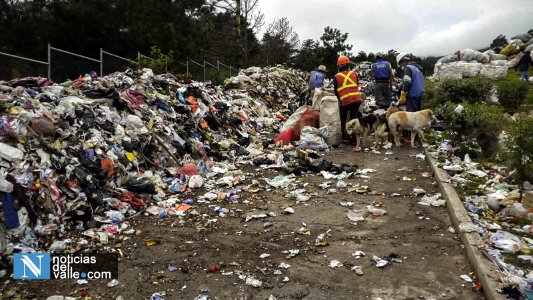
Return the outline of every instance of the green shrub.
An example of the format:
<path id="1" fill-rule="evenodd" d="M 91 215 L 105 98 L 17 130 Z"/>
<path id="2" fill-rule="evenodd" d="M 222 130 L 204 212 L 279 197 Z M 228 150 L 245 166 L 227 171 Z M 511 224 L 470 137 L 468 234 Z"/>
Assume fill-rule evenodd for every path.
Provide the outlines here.
<path id="1" fill-rule="evenodd" d="M 500 103 L 505 111 L 512 114 L 518 111 L 528 92 L 529 88 L 529 83 L 524 81 L 503 81 L 498 83 L 497 82 L 498 98 Z"/>
<path id="2" fill-rule="evenodd" d="M 460 114 L 455 111 L 458 104 L 448 103 L 442 106 L 436 111 L 442 120 L 442 124 L 445 129 L 450 131 L 452 145 L 461 147 L 459 155 L 469 154 L 473 158 L 491 158 L 499 151 L 498 137 L 502 129 L 502 120 L 503 112 L 499 106 L 482 104 L 478 103 L 474 104 L 465 102 L 461 103 L 464 109 Z"/>
<path id="3" fill-rule="evenodd" d="M 463 79 L 447 78 L 437 84 L 435 92 L 435 102 L 439 104 L 456 103 L 468 102 L 469 103 L 484 103 L 489 96 L 493 85 L 489 80 L 482 78 L 467 78 Z"/>
<path id="4" fill-rule="evenodd" d="M 425 84 L 425 89 L 422 103 L 422 107 L 423 109 L 427 109 L 427 108 L 435 110 L 437 108 L 438 108 L 439 104 L 436 100 L 436 87 L 437 83 L 432 82 L 426 79 Z"/>
<path id="5" fill-rule="evenodd" d="M 522 183 L 527 180 L 532 181 L 533 179 L 533 117 L 519 116 L 516 121 L 510 124 L 509 129 L 510 127 L 506 141 L 506 151 L 503 153 L 506 163 L 510 170 L 515 170 L 513 177 L 517 182 Z"/>
<path id="6" fill-rule="evenodd" d="M 178 73 L 173 69 L 174 63 L 174 54 L 172 50 L 165 54 L 160 48 L 156 46 L 152 46 L 150 49 L 150 57 L 148 58 L 144 56 L 139 56 L 139 63 L 138 67 L 143 68 L 150 68 L 156 74 L 163 74 L 168 72 L 171 73 Z"/>

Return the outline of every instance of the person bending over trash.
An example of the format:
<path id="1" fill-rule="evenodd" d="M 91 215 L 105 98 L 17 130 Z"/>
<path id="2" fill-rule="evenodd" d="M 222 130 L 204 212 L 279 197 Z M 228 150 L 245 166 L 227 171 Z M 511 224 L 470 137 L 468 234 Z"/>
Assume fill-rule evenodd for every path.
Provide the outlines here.
<path id="1" fill-rule="evenodd" d="M 423 68 L 415 62 L 411 62 L 411 60 L 407 53 L 403 52 L 403 53 L 398 54 L 396 59 L 398 64 L 403 71 L 403 89 L 402 89 L 399 101 L 399 105 L 403 105 L 406 104 L 406 111 L 411 112 L 421 111 L 421 104 L 424 92 L 424 83 Z"/>
<path id="2" fill-rule="evenodd" d="M 315 70 L 311 71 L 308 82 L 308 92 L 309 98 L 313 98 L 315 88 L 322 88 L 326 77 L 326 74 L 327 70 L 325 65 L 321 65 Z"/>
<path id="3" fill-rule="evenodd" d="M 391 94 L 393 78 L 391 64 L 387 61 L 383 59 L 383 53 L 376 53 L 376 62 L 372 64 L 372 70 L 375 82 L 375 95 L 376 105 L 381 108 L 386 109 L 390 106 L 391 100 Z"/>
<path id="4" fill-rule="evenodd" d="M 339 101 L 339 108 L 343 140 L 347 139 L 346 127 L 346 123 L 348 115 L 349 114 L 352 120 L 361 116 L 359 109 L 362 102 L 361 94 L 358 85 L 358 80 L 356 72 L 350 69 L 351 62 L 347 56 L 340 56 L 337 61 L 338 71 L 339 71 L 335 76 L 333 83 L 334 83 L 334 91 Z"/>

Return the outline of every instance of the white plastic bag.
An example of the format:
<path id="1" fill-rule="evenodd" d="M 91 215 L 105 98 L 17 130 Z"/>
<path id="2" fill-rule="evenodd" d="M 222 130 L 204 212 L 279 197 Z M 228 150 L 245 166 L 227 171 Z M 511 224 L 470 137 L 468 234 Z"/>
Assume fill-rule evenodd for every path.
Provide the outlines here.
<path id="1" fill-rule="evenodd" d="M 435 73 L 434 77 L 439 80 L 441 79 L 448 78 L 456 78 L 461 79 L 463 76 L 463 66 L 464 62 L 458 61 L 456 62 L 437 64 L 435 66 Z"/>
<path id="2" fill-rule="evenodd" d="M 302 128 L 300 140 L 298 143 L 300 148 L 305 148 L 319 150 L 324 150 L 329 148 L 324 139 L 328 134 L 328 127 L 320 128 L 320 129 L 308 126 L 305 126 Z"/>
<path id="3" fill-rule="evenodd" d="M 14 159 L 22 160 L 24 156 L 22 151 L 17 148 L 11 146 L 3 143 L 0 143 L 0 157 L 6 160 L 11 161 L 16 160 Z"/>
<path id="4" fill-rule="evenodd" d="M 522 251 L 522 244 L 519 238 L 512 234 L 505 231 L 498 231 L 490 237 L 490 241 L 493 247 L 512 253 L 516 253 Z"/>
<path id="5" fill-rule="evenodd" d="M 327 96 L 322 98 L 321 106 L 320 111 L 320 122 L 319 120 L 320 127 L 328 126 L 328 134 L 325 140 L 328 145 L 339 145 L 342 141 L 342 137 L 340 117 L 338 100 L 336 96 Z"/>
<path id="6" fill-rule="evenodd" d="M 490 65 L 486 64 L 488 65 L 483 65 L 480 72 L 480 76 L 496 80 L 505 79 L 507 75 L 508 67 L 506 66 L 496 66 Z"/>
<path id="7" fill-rule="evenodd" d="M 470 61 L 477 61 L 479 57 L 481 54 L 480 52 L 472 49 L 462 49 L 464 50 L 460 50 L 460 60 L 463 61 L 469 62 Z"/>
<path id="8" fill-rule="evenodd" d="M 478 76 L 482 67 L 482 64 L 477 62 L 472 62 L 470 63 L 464 63 L 463 66 L 463 77 L 474 77 Z"/>
<path id="9" fill-rule="evenodd" d="M 202 177 L 199 175 L 194 175 L 190 177 L 189 182 L 188 184 L 189 188 L 199 188 L 203 185 L 204 181 Z"/>

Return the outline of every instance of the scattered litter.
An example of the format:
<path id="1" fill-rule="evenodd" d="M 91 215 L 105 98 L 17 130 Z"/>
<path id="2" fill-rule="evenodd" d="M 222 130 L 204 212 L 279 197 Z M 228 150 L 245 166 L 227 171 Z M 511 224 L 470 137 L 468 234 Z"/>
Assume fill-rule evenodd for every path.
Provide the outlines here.
<path id="1" fill-rule="evenodd" d="M 426 195 L 424 195 L 418 203 L 423 205 L 430 206 L 436 206 L 434 207 L 442 206 L 446 205 L 446 200 L 442 199 L 439 199 L 441 195 L 442 194 L 438 193 L 432 196 Z"/>
<path id="2" fill-rule="evenodd" d="M 389 261 L 388 261 L 376 256 L 373 256 L 372 260 L 376 263 L 376 267 L 381 268 L 382 268 L 388 265 L 389 263 Z"/>
<path id="3" fill-rule="evenodd" d="M 357 251 L 353 253 L 352 256 L 353 256 L 357 259 L 358 259 L 365 256 L 365 253 L 362 251 Z"/>
<path id="4" fill-rule="evenodd" d="M 119 283 L 119 281 L 115 279 L 111 280 L 107 285 L 109 287 L 114 287 L 118 285 Z"/>
<path id="5" fill-rule="evenodd" d="M 260 280 L 256 279 L 253 277 L 250 276 L 246 278 L 246 285 L 253 286 L 251 287 L 258 288 L 262 286 L 262 282 Z"/>
<path id="6" fill-rule="evenodd" d="M 522 251 L 523 247 L 520 239 L 516 236 L 508 232 L 504 231 L 498 231 L 490 237 L 490 241 L 495 248 L 503 250 L 506 252 L 516 253 Z"/>
<path id="7" fill-rule="evenodd" d="M 459 226 L 460 231 L 469 233 L 474 232 L 483 233 L 483 229 L 479 226 L 472 223 L 460 223 Z"/>
<path id="8" fill-rule="evenodd" d="M 426 193 L 427 192 L 423 189 L 419 188 L 414 188 L 412 194 L 415 196 L 425 195 Z"/>
<path id="9" fill-rule="evenodd" d="M 337 260 L 331 260 L 329 264 L 330 268 L 335 268 L 344 266 L 343 265 L 343 264 Z"/>
<path id="10" fill-rule="evenodd" d="M 357 275 L 360 276 L 364 275 L 363 268 L 360 266 L 352 266 L 351 269 L 352 271 L 356 272 Z"/>
<path id="11" fill-rule="evenodd" d="M 372 205 L 368 205 L 367 207 L 368 211 L 371 215 L 376 217 L 381 216 L 382 216 L 388 212 L 384 209 L 378 208 Z"/>
<path id="12" fill-rule="evenodd" d="M 348 210 L 347 217 L 353 222 L 360 222 L 365 220 L 363 215 L 361 211 L 354 210 L 350 210 L 349 212 Z"/>
<path id="13" fill-rule="evenodd" d="M 291 267 L 289 264 L 285 263 L 280 263 L 278 267 L 278 268 L 283 269 L 287 269 Z"/>
<path id="14" fill-rule="evenodd" d="M 293 208 L 289 207 L 285 208 L 283 211 L 283 213 L 288 214 L 294 214 L 295 212 Z"/>

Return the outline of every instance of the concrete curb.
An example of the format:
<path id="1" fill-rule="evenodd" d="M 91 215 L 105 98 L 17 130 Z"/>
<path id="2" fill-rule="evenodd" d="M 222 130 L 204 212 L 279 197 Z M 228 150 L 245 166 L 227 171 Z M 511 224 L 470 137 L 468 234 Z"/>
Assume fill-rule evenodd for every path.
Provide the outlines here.
<path id="1" fill-rule="evenodd" d="M 487 299 L 492 300 L 501 300 L 508 299 L 503 295 L 498 293 L 496 289 L 499 285 L 498 268 L 494 263 L 484 256 L 479 246 L 484 244 L 479 233 L 471 233 L 463 232 L 459 229 L 459 225 L 463 223 L 473 223 L 456 191 L 450 183 L 449 177 L 443 169 L 438 168 L 435 159 L 431 157 L 427 151 L 425 151 L 426 157 L 438 183 L 443 195 L 446 200 L 448 211 L 455 229 L 461 238 L 462 243 L 464 244 L 467 256 L 474 269 L 476 274 L 483 286 L 484 293 Z"/>

